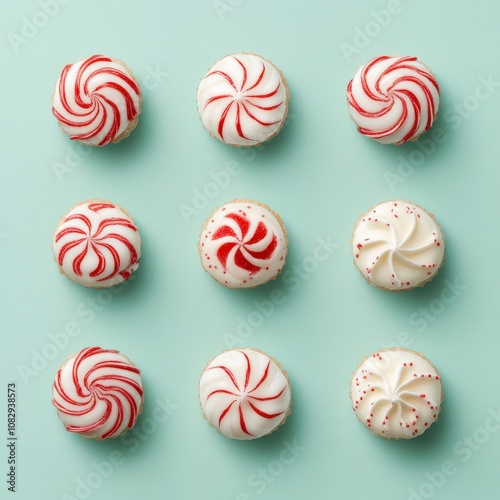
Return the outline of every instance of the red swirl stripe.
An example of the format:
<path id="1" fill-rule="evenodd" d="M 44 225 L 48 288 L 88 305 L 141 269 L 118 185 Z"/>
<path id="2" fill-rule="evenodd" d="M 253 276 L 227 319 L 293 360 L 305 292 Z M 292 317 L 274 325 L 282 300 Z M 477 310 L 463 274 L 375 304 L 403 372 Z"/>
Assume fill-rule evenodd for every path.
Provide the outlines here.
<path id="1" fill-rule="evenodd" d="M 280 397 L 286 389 L 286 384 L 278 393 L 263 397 L 255 396 L 254 394 L 268 378 L 269 368 L 271 361 L 269 360 L 262 376 L 252 389 L 248 390 L 248 387 L 252 372 L 252 367 L 251 362 L 248 356 L 244 351 L 238 350 L 244 357 L 246 365 L 244 382 L 242 387 L 240 387 L 234 374 L 230 368 L 222 365 L 212 366 L 206 370 L 222 370 L 235 388 L 235 392 L 222 389 L 216 389 L 210 392 L 205 399 L 205 404 L 213 395 L 222 394 L 232 396 L 231 400 L 227 406 L 221 411 L 218 421 L 219 429 L 222 422 L 234 404 L 238 405 L 239 424 L 242 431 L 249 436 L 254 437 L 248 430 L 245 418 L 245 413 L 251 411 L 263 418 L 270 420 L 283 415 L 284 411 L 272 414 L 264 411 L 257 406 L 257 402 L 261 402 L 274 400 Z"/>
<path id="2" fill-rule="evenodd" d="M 69 72 L 74 65 L 70 64 L 65 66 L 59 78 L 58 92 L 60 102 L 54 104 L 52 108 L 53 113 L 60 123 L 72 128 L 82 129 L 81 132 L 70 134 L 71 139 L 75 140 L 88 141 L 100 134 L 106 128 L 105 135 L 97 144 L 103 146 L 114 141 L 119 134 L 122 126 L 122 116 L 119 108 L 125 107 L 125 116 L 128 121 L 132 121 L 138 114 L 138 107 L 133 100 L 140 96 L 140 90 L 136 82 L 124 69 L 120 70 L 106 64 L 114 62 L 111 58 L 99 55 L 95 55 L 80 63 L 74 83 L 69 80 Z M 108 108 L 112 115 L 109 123 Z"/>
<path id="3" fill-rule="evenodd" d="M 117 360 L 118 351 L 96 347 L 84 348 L 75 358 L 70 377 L 63 379 L 63 373 L 64 367 L 58 370 L 53 386 L 54 394 L 53 403 L 57 409 L 68 431 L 83 434 L 93 433 L 103 427 L 103 433 L 96 436 L 101 439 L 114 436 L 118 432 L 122 433 L 124 429 L 133 427 L 139 413 L 143 394 L 142 385 L 137 382 L 140 378 L 140 371 L 123 357 Z M 80 425 L 74 425 L 75 417 L 85 417 Z M 105 406 L 104 411 L 97 411 L 97 405 L 104 402 Z M 65 422 L 65 416 L 71 417 L 72 424 Z M 108 360 L 102 361 L 102 355 L 107 355 Z M 113 413 L 114 420 L 109 422 Z M 73 392 L 77 397 L 72 396 Z"/>
<path id="4" fill-rule="evenodd" d="M 254 121 L 264 127 L 269 127 L 280 122 L 280 120 L 270 121 L 265 121 L 256 117 L 250 109 L 255 108 L 264 111 L 272 111 L 284 105 L 284 101 L 268 106 L 258 104 L 259 100 L 271 98 L 277 94 L 282 85 L 281 81 L 271 92 L 263 94 L 252 94 L 251 92 L 259 86 L 265 75 L 266 71 L 266 67 L 263 61 L 260 61 L 262 68 L 257 78 L 247 86 L 248 76 L 248 71 L 244 63 L 237 57 L 233 55 L 233 59 L 238 63 L 242 73 L 241 84 L 237 86 L 233 78 L 224 71 L 216 70 L 209 72 L 205 77 L 205 79 L 215 75 L 222 76 L 230 85 L 234 89 L 234 94 L 221 94 L 210 97 L 205 103 L 204 110 L 212 103 L 221 99 L 229 99 L 229 102 L 222 112 L 219 120 L 217 129 L 220 139 L 224 142 L 224 126 L 229 112 L 234 105 L 236 107 L 235 118 L 235 128 L 240 138 L 247 140 L 255 140 L 246 136 L 242 124 L 242 115 L 246 115 L 249 119 Z"/>
<path id="5" fill-rule="evenodd" d="M 239 231 L 228 225 L 222 225 L 213 233 L 212 240 L 225 239 L 217 251 L 217 258 L 226 271 L 229 255 L 234 248 L 237 247 L 234 257 L 234 264 L 239 267 L 248 271 L 250 275 L 254 275 L 263 268 L 250 261 L 248 257 L 252 257 L 261 260 L 268 260 L 273 256 L 278 244 L 278 238 L 273 233 L 271 241 L 266 248 L 260 251 L 252 250 L 252 246 L 264 240 L 268 235 L 268 227 L 261 221 L 259 221 L 253 233 L 249 233 L 251 222 L 245 215 L 234 213 L 229 213 L 225 217 L 236 222 Z M 233 241 L 226 241 L 229 239 Z"/>

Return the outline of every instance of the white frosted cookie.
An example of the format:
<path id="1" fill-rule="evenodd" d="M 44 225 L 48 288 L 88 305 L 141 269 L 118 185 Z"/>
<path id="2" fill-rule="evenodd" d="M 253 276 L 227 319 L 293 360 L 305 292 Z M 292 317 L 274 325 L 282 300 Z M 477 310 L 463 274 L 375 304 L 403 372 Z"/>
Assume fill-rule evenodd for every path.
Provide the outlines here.
<path id="1" fill-rule="evenodd" d="M 441 381 L 437 371 L 432 364 L 419 353 L 397 348 L 377 352 L 368 357 L 359 365 L 352 378 L 350 394 L 354 411 L 358 419 L 373 433 L 387 439 L 410 439 L 421 435 L 438 419 L 443 395 Z"/>
<path id="2" fill-rule="evenodd" d="M 379 288 L 394 291 L 408 290 L 423 285 L 434 277 L 442 265 L 444 258 L 444 235 L 432 215 L 417 205 L 400 199 L 381 203 L 370 210 L 357 221 L 352 238 L 352 251 L 355 265 L 366 280 Z"/>

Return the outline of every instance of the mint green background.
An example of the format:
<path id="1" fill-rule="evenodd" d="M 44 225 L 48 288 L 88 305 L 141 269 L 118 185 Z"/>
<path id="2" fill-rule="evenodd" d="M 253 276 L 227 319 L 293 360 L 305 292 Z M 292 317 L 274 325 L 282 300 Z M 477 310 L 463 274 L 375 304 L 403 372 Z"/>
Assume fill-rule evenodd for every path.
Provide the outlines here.
<path id="1" fill-rule="evenodd" d="M 479 0 L 458 6 L 456 1 L 306 1 L 221 0 L 229 9 L 219 17 L 212 1 L 70 1 L 15 53 L 7 34 L 21 34 L 24 16 L 31 20 L 42 7 L 32 0 L 5 3 L 0 21 L 2 73 L 0 232 L 2 349 L 0 353 L 0 439 L 6 432 L 6 382 L 18 382 L 18 500 L 77 498 L 77 480 L 95 479 L 93 464 L 121 456 L 123 462 L 88 496 L 93 500 L 122 498 L 239 500 L 258 499 L 408 499 L 412 488 L 423 498 L 455 499 L 497 499 L 500 432 L 482 430 L 491 412 L 499 413 L 498 324 L 498 215 L 495 209 L 500 178 L 497 162 L 499 87 L 464 119 L 454 107 L 473 95 L 481 77 L 500 82 L 497 1 Z M 228 441 L 206 424 L 197 403 L 197 381 L 206 362 L 228 346 L 225 334 L 235 335 L 239 318 L 249 319 L 257 301 L 268 300 L 273 289 L 281 290 L 286 299 L 241 344 L 263 349 L 281 361 L 289 373 L 293 390 L 293 412 L 286 424 L 271 436 L 252 442 Z M 348 116 L 344 91 L 356 68 L 373 56 L 384 54 L 417 55 L 435 71 L 443 94 L 436 126 L 447 136 L 414 172 L 391 188 L 386 173 L 398 174 L 399 155 L 407 159 L 418 146 L 383 147 L 358 135 Z M 164 73 L 154 89 L 146 91 L 139 126 L 125 142 L 94 150 L 58 181 L 53 162 L 65 163 L 69 148 L 79 151 L 59 130 L 50 110 L 50 94 L 63 64 L 100 52 L 126 61 L 141 82 L 155 67 Z M 310 262 L 319 237 L 340 244 L 306 279 L 291 282 L 282 279 L 255 290 L 227 290 L 210 279 L 199 265 L 196 244 L 202 224 L 212 209 L 237 196 L 258 199 L 282 214 L 291 241 L 286 271 Z M 407 442 L 384 441 L 370 434 L 354 417 L 348 395 L 350 375 L 362 357 L 401 338 L 401 332 L 440 369 L 446 393 L 441 419 L 424 436 Z M 69 354 L 91 344 L 122 350 L 142 369 L 147 400 L 138 427 L 144 441 L 87 441 L 65 432 L 51 403 L 51 386 L 57 367 Z M 217 59 L 236 51 L 256 52 L 275 62 L 285 73 L 291 92 L 290 117 L 282 133 L 262 150 L 237 150 L 211 139 L 198 120 L 195 92 L 200 78 Z M 143 256 L 134 280 L 92 319 L 81 311 L 99 292 L 78 286 L 59 275 L 49 246 L 55 223 L 73 204 L 91 197 L 109 199 L 126 207 L 139 225 L 143 241 Z M 389 294 L 366 285 L 353 266 L 348 244 L 355 219 L 374 204 L 396 197 L 412 200 L 435 214 L 447 237 L 446 264 L 432 283 L 411 293 Z M 192 204 L 195 189 L 209 189 L 210 173 L 222 171 L 230 160 L 237 161 L 242 171 L 185 222 L 178 207 Z M 340 44 L 353 44 L 357 28 L 377 31 L 372 12 L 389 8 L 398 14 L 347 61 Z M 25 384 L 19 371 L 45 348 L 54 356 Z M 75 322 L 82 332 L 53 353 L 49 337 Z M 164 423 L 153 423 L 157 401 L 168 399 L 178 407 Z M 290 464 L 278 465 L 284 441 L 305 448 Z M 440 301 L 448 279 L 467 288 L 450 304 Z M 443 466 L 456 473 L 448 477 L 433 474 L 440 487 L 432 486 L 427 476 Z M 0 444 L 0 473 L 5 479 L 7 448 Z M 420 307 L 435 310 L 429 320 L 417 320 Z M 260 468 L 271 478 L 257 483 Z M 3 479 L 0 496 L 7 498 Z M 469 445 L 463 437 L 475 436 Z"/>

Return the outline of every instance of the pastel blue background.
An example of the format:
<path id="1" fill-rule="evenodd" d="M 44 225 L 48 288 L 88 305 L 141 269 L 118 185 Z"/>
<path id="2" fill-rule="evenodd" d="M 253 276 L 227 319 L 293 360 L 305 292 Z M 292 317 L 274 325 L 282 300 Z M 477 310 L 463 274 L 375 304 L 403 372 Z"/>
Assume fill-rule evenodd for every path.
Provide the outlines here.
<path id="1" fill-rule="evenodd" d="M 6 432 L 6 385 L 10 380 L 18 383 L 18 499 L 201 499 L 220 500 L 332 498 L 400 500 L 426 498 L 462 500 L 497 498 L 500 429 L 497 250 L 500 242 L 496 204 L 500 178 L 497 159 L 500 68 L 498 53 L 498 2 L 480 0 L 458 6 L 455 0 L 300 1 L 233 0 L 121 2 L 123 1 L 6 2 L 0 19 L 2 76 L 0 231 L 2 349 L 0 353 L 0 439 Z M 211 138 L 201 125 L 196 111 L 196 89 L 201 76 L 222 56 L 238 51 L 256 52 L 273 61 L 285 73 L 291 91 L 290 116 L 282 133 L 264 148 L 238 151 Z M 206 362 L 230 345 L 259 347 L 280 360 L 289 373 L 293 390 L 293 412 L 286 424 L 271 436 L 252 442 L 227 441 L 203 420 L 197 397 L 197 380 Z M 397 442 L 375 438 L 355 419 L 348 396 L 350 375 L 364 355 L 395 343 L 423 352 L 440 369 L 446 394 L 440 421 L 417 440 Z M 352 264 L 349 245 L 354 220 L 375 203 L 397 197 L 414 201 L 435 214 L 447 236 L 446 264 L 431 284 L 409 293 L 389 294 L 367 285 Z M 122 350 L 142 369 L 147 400 L 135 432 L 123 440 L 87 441 L 65 432 L 51 403 L 51 385 L 58 366 L 72 353 L 92 344 Z M 358 66 L 379 54 L 416 55 L 434 70 L 443 92 L 438 120 L 417 146 L 383 147 L 359 135 L 349 118 L 344 89 Z M 139 126 L 126 141 L 100 149 L 81 149 L 60 132 L 50 110 L 50 96 L 62 66 L 96 52 L 125 60 L 143 85 L 145 96 Z M 127 208 L 139 226 L 144 245 L 140 268 L 126 288 L 113 296 L 78 286 L 58 274 L 49 245 L 56 222 L 74 203 L 96 197 L 109 199 Z M 210 279 L 200 266 L 196 246 L 201 226 L 212 209 L 238 196 L 259 199 L 280 213 L 289 231 L 289 259 L 281 279 L 255 290 L 227 290 Z M 282 291 L 282 300 L 266 318 L 259 310 L 274 290 Z M 323 261 L 313 259 L 319 239 L 336 243 Z M 6 479 L 7 448 L 0 444 L 0 473 Z M 238 162 L 238 175 L 220 175 L 230 161 Z M 2 479 L 0 498 L 10 498 Z M 187 205 L 194 210 L 183 217 Z"/>

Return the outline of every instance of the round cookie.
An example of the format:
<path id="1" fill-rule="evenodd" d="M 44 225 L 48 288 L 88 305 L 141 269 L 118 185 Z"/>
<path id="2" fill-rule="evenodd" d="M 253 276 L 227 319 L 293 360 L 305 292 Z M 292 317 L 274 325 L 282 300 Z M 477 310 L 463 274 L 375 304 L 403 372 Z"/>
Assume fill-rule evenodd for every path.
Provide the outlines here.
<path id="1" fill-rule="evenodd" d="M 399 348 L 393 348 L 379 351 L 364 359 L 355 372 L 351 381 L 350 396 L 356 417 L 373 433 L 386 439 L 409 439 L 422 435 L 438 418 L 443 397 L 442 385 L 439 374 L 432 364 L 419 353 Z"/>
<path id="2" fill-rule="evenodd" d="M 255 439 L 271 433 L 284 423 L 291 410 L 291 391 L 287 375 L 278 362 L 264 353 L 254 349 L 246 348 L 225 351 L 210 362 L 203 372 L 199 384 L 199 397 L 203 413 L 209 424 L 228 438 L 243 440 Z"/>
<path id="3" fill-rule="evenodd" d="M 71 280 L 88 287 L 103 288 L 115 285 L 127 280 L 138 267 L 141 253 L 141 239 L 137 229 L 127 212 L 117 205 L 107 201 L 93 200 L 76 205 L 59 222 L 53 235 L 52 247 L 55 259 L 61 272 Z"/>
<path id="4" fill-rule="evenodd" d="M 67 431 L 76 433 L 86 438 L 101 440 L 120 436 L 133 427 L 142 410 L 143 398 L 143 388 L 140 372 L 127 357 L 114 350 L 97 347 L 89 347 L 70 357 L 57 372 L 53 385 L 53 403 Z"/>
<path id="5" fill-rule="evenodd" d="M 121 61 L 100 55 L 96 55 L 65 66 L 56 84 L 52 100 L 52 112 L 58 121 L 61 128 L 72 140 L 76 140 L 86 145 L 101 146 L 118 142 L 129 135 L 138 123 L 138 118 L 141 111 L 141 92 L 137 81 L 129 68 Z"/>
<path id="6" fill-rule="evenodd" d="M 380 56 L 373 59 L 359 69 L 347 87 L 347 97 L 350 113 L 360 133 L 375 140 L 380 143 L 400 145 L 417 139 L 421 134 L 430 129 L 435 120 L 439 106 L 440 90 L 437 81 L 428 68 L 415 57 L 398 57 Z"/>
<path id="7" fill-rule="evenodd" d="M 381 289 L 392 291 L 409 290 L 423 285 L 435 276 L 443 263 L 445 242 L 443 233 L 432 215 L 417 205 L 401 200 L 394 200 L 381 203 L 362 216 L 356 223 L 352 240 L 352 249 L 354 263 L 364 278 L 371 284 Z"/>
<path id="8" fill-rule="evenodd" d="M 289 91 L 285 78 L 279 69 L 270 62 L 257 55 L 245 53 L 238 53 L 225 57 L 216 63 L 203 78 L 198 86 L 197 101 L 199 114 L 203 124 L 210 134 L 223 142 L 237 147 L 258 145 L 277 135 L 285 121 L 288 110 Z"/>
<path id="9" fill-rule="evenodd" d="M 236 200 L 222 206 L 213 212 L 206 222 L 201 232 L 198 248 L 203 268 L 217 281 L 228 288 L 247 288 L 259 286 L 277 277 L 285 263 L 288 242 L 286 230 L 279 215 L 271 210 L 268 206 L 255 201 L 241 200 Z"/>

